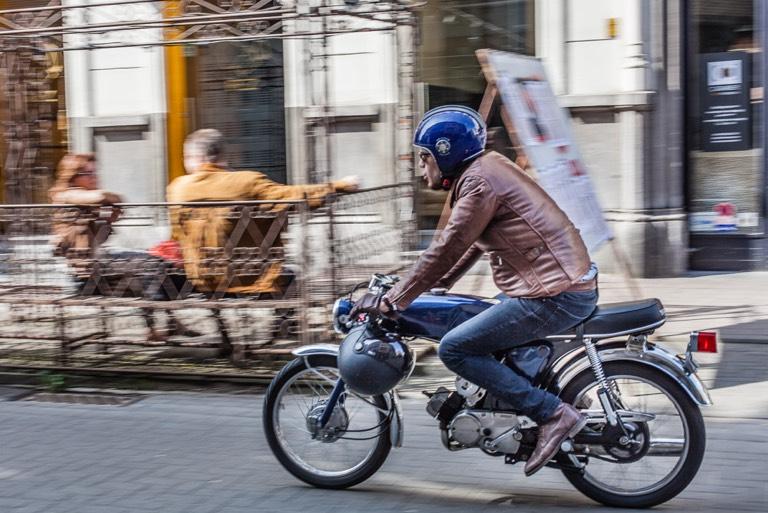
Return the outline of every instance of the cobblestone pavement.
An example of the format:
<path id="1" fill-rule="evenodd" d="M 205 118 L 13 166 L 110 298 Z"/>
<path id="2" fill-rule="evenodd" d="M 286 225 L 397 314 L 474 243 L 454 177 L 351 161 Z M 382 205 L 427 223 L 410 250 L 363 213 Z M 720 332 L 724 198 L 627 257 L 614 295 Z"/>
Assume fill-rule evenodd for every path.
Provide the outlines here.
<path id="1" fill-rule="evenodd" d="M 91 406 L 12 401 L 0 401 L 0 512 L 29 513 L 167 513 L 342 512 L 461 512 L 612 511 L 592 503 L 573 489 L 556 470 L 544 469 L 533 478 L 525 478 L 519 466 L 508 466 L 477 451 L 450 453 L 442 448 L 434 422 L 425 414 L 423 401 L 410 392 L 405 396 L 406 434 L 404 447 L 393 451 L 381 471 L 364 484 L 347 491 L 323 491 L 303 485 L 279 467 L 267 447 L 261 427 L 261 395 L 157 394 L 127 406 Z M 766 511 L 768 507 L 768 446 L 765 442 L 768 414 L 744 418 L 707 417 L 709 447 L 703 467 L 692 485 L 680 496 L 656 511 Z"/>

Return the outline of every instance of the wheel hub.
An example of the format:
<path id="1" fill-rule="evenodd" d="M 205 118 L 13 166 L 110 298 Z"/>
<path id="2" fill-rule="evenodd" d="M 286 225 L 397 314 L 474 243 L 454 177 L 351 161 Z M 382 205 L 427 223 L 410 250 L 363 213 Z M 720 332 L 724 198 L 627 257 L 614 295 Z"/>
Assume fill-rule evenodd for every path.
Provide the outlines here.
<path id="1" fill-rule="evenodd" d="M 337 404 L 324 427 L 320 428 L 320 421 L 326 408 L 327 400 L 321 400 L 313 405 L 309 410 L 306 417 L 307 428 L 311 435 L 312 439 L 319 440 L 325 443 L 331 443 L 337 441 L 345 433 L 349 423 L 349 419 L 345 409 L 341 404 Z"/>
<path id="2" fill-rule="evenodd" d="M 617 443 L 603 446 L 606 452 L 622 463 L 629 463 L 640 460 L 647 452 L 650 446 L 649 428 L 645 422 L 626 422 L 623 424 L 624 430 L 617 426 L 611 429 L 617 430 L 616 437 Z"/>

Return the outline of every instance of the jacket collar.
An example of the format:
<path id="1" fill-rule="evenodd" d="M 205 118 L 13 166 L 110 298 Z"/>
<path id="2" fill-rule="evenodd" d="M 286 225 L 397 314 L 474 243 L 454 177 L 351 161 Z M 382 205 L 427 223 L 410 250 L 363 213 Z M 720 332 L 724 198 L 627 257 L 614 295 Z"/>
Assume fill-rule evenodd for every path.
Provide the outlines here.
<path id="1" fill-rule="evenodd" d="M 218 172 L 227 172 L 231 169 L 212 163 L 204 163 L 197 172 L 199 173 Z"/>
<path id="2" fill-rule="evenodd" d="M 450 189 L 449 188 L 450 204 L 451 208 L 453 207 L 458 198 L 459 191 L 461 184 L 469 173 L 470 169 L 482 158 L 492 152 L 487 150 L 465 164 L 458 176 L 454 179 Z"/>

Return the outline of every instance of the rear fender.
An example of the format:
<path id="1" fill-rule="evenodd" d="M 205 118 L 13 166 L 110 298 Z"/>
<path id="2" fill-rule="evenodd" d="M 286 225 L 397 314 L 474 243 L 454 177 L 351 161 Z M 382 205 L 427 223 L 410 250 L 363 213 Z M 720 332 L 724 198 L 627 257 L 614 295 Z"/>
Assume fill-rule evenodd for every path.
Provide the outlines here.
<path id="1" fill-rule="evenodd" d="M 696 373 L 689 372 L 685 369 L 684 364 L 677 356 L 661 346 L 649 344 L 646 348 L 640 351 L 624 347 L 608 347 L 601 350 L 598 345 L 598 353 L 602 362 L 626 362 L 648 366 L 664 373 L 681 386 L 690 398 L 697 404 L 701 406 L 708 406 L 713 404 L 707 389 Z M 592 371 L 588 360 L 584 356 L 573 361 L 553 376 L 548 384 L 547 389 L 554 391 L 561 391 L 578 376 L 586 371 Z"/>
<path id="2" fill-rule="evenodd" d="M 404 427 L 402 409 L 397 393 L 394 390 L 386 395 L 386 400 L 390 409 L 394 409 L 394 413 L 390 425 L 390 437 L 393 447 L 402 447 Z M 307 357 L 315 355 L 325 355 L 338 356 L 339 350 L 339 345 L 331 344 L 314 344 L 316 345 L 303 346 L 295 349 L 291 352 L 296 356 L 304 358 L 306 363 Z"/>

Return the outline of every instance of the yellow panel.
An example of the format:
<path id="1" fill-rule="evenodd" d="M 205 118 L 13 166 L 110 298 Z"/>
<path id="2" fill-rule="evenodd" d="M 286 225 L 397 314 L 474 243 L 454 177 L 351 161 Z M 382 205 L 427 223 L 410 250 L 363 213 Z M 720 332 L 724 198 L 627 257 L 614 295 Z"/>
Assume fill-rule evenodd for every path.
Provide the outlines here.
<path id="1" fill-rule="evenodd" d="M 6 144 L 4 138 L 4 131 L 0 130 L 0 204 L 5 203 L 4 193 L 5 195 L 5 185 L 4 172 L 5 156 Z M 0 10 L 5 9 L 6 2 L 4 0 L 0 0 Z M 0 120 L 5 118 L 7 114 L 6 112 L 0 112 Z"/>
<path id="2" fill-rule="evenodd" d="M 187 123 L 188 115 L 186 107 L 187 92 L 186 73 L 186 66 L 183 46 L 167 45 L 165 49 L 166 82 L 167 94 L 167 144 L 168 178 L 169 182 L 175 178 L 185 174 L 183 162 L 183 143 L 187 133 Z M 180 1 L 176 0 L 166 1 L 164 12 L 164 17 L 172 17 L 181 15 Z M 173 40 L 179 33 L 178 29 L 172 29 L 166 29 L 166 39 Z"/>

